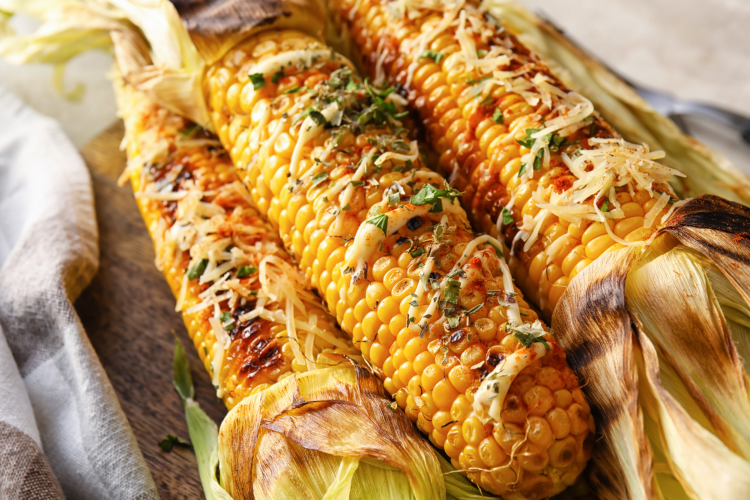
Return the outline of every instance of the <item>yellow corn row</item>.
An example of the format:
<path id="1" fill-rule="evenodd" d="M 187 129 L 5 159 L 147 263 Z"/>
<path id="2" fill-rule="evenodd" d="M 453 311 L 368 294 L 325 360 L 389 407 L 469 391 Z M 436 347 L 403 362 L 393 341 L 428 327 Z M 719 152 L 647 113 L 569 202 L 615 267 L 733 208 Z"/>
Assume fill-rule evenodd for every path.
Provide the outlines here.
<path id="1" fill-rule="evenodd" d="M 261 269 L 268 260 L 281 272 L 294 273 L 291 260 L 283 248 L 277 234 L 251 205 L 251 199 L 219 143 L 196 126 L 156 105 L 144 95 L 120 81 L 115 81 L 119 108 L 126 125 L 126 148 L 129 165 L 121 180 L 131 182 L 139 208 L 153 240 L 157 255 L 156 264 L 163 272 L 176 298 L 189 334 L 207 371 L 212 375 L 217 365 L 222 367 L 214 377 L 214 384 L 230 410 L 246 396 L 261 390 L 290 374 L 308 370 L 307 360 L 298 361 L 292 342 L 304 344 L 309 333 L 299 331 L 298 340 L 291 339 L 284 323 L 266 316 L 243 320 L 241 316 L 255 308 L 259 293 L 263 295 Z M 205 292 L 224 277 L 201 283 L 201 277 L 210 271 L 210 266 L 195 258 L 202 246 L 209 246 L 217 241 L 223 241 L 221 252 L 232 252 L 231 245 L 240 250 L 240 258 L 221 257 L 234 264 L 225 267 L 230 285 L 239 292 L 237 296 L 221 298 L 208 308 L 197 308 L 205 299 Z M 299 294 L 307 307 L 305 312 L 293 308 L 296 320 L 307 322 L 311 316 L 317 316 L 317 328 L 328 333 L 325 339 L 315 335 L 313 355 L 353 354 L 350 344 L 328 319 L 311 294 L 301 290 Z M 285 302 L 277 301 L 265 306 L 268 313 L 285 312 Z M 197 204 L 199 217 L 204 225 L 184 215 Z M 217 335 L 229 344 L 221 348 Z M 184 226 L 186 232 L 178 233 L 179 226 Z"/>
<path id="2" fill-rule="evenodd" d="M 437 447 L 444 449 L 455 466 L 483 488 L 508 498 L 535 499 L 553 495 L 576 481 L 590 455 L 594 421 L 574 373 L 566 366 L 564 354 L 517 291 L 500 254 L 502 244 L 487 236 L 476 238 L 457 199 L 458 192 L 449 188 L 441 176 L 426 169 L 403 112 L 404 99 L 394 93 L 362 83 L 344 60 L 309 36 L 290 30 L 271 30 L 252 36 L 209 67 L 204 83 L 205 96 L 217 132 L 261 211 L 268 213 L 286 245 L 334 314 L 399 405 Z M 496 413 L 486 395 L 495 379 L 508 384 L 501 390 L 495 383 Z"/>
<path id="3" fill-rule="evenodd" d="M 530 153 L 530 135 L 545 127 L 547 122 L 560 115 L 555 106 L 555 88 L 562 94 L 567 92 L 539 59 L 487 16 L 477 2 L 383 2 L 371 0 L 338 0 L 330 2 L 340 27 L 346 26 L 354 47 L 372 74 L 406 86 L 410 103 L 418 112 L 426 125 L 429 143 L 440 153 L 439 167 L 464 194 L 463 203 L 476 226 L 493 235 L 501 234 L 514 251 L 510 266 L 521 289 L 549 317 L 568 284 L 580 271 L 604 253 L 649 238 L 675 202 L 667 183 L 656 182 L 647 189 L 633 181 L 616 187 L 613 200 L 608 194 L 584 202 L 590 205 L 595 201 L 602 211 L 620 209 L 615 216 L 604 221 L 587 219 L 572 221 L 551 214 L 536 228 L 539 237 L 528 246 L 517 235 L 525 219 L 538 216 L 540 198 L 549 203 L 550 195 L 570 189 L 578 179 L 563 161 L 562 154 L 573 158 L 580 152 L 595 148 L 595 140 L 616 137 L 608 124 L 591 113 L 577 129 L 550 136 L 546 156 L 524 163 L 523 156 Z M 552 88 L 552 105 L 540 89 L 542 84 Z M 662 191 L 670 194 L 669 202 L 659 200 Z M 651 215 L 652 222 L 643 223 L 656 204 L 657 208 Z M 470 41 L 462 41 L 462 30 Z M 534 78 L 544 77 L 541 86 Z"/>

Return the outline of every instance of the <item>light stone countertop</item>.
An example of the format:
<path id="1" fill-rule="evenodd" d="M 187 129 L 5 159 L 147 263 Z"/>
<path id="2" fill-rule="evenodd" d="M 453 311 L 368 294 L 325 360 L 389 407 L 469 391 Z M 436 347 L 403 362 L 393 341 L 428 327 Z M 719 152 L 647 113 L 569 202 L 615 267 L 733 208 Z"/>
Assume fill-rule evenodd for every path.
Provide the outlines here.
<path id="1" fill-rule="evenodd" d="M 551 20 L 575 41 L 628 79 L 657 90 L 666 90 L 680 97 L 718 105 L 750 116 L 750 0 L 524 0 L 527 6 Z M 77 146 L 82 146 L 116 119 L 116 108 L 110 83 L 105 76 L 113 59 L 108 55 L 100 52 L 82 55 L 71 62 L 66 69 L 66 88 L 71 90 L 79 81 L 87 87 L 83 99 L 77 103 L 66 101 L 51 87 L 52 68 L 41 65 L 14 67 L 0 60 L 0 83 L 39 111 L 57 119 Z M 688 123 L 696 137 L 719 150 L 750 175 L 750 147 L 743 144 L 736 135 L 703 120 L 692 120 Z M 14 25 L 20 32 L 35 26 L 30 20 L 19 19 Z"/>

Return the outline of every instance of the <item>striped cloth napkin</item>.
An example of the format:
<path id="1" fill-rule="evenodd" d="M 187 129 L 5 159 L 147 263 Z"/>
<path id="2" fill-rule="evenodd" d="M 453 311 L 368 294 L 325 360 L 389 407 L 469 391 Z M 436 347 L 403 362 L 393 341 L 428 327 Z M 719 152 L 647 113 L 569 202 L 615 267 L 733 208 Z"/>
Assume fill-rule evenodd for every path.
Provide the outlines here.
<path id="1" fill-rule="evenodd" d="M 109 381 L 72 306 L 75 299 L 90 281 L 98 268 L 98 238 L 90 179 L 85 165 L 56 122 L 37 114 L 0 87 L 0 499 L 158 499 L 157 491 L 136 441 Z"/>

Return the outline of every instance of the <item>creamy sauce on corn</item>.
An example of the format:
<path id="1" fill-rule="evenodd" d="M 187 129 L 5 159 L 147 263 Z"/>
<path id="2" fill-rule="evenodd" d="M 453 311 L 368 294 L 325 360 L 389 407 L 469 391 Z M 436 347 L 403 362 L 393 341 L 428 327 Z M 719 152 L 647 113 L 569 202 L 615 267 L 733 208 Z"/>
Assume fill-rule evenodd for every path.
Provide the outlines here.
<path id="1" fill-rule="evenodd" d="M 322 60 L 329 60 L 333 62 L 343 64 L 354 70 L 354 65 L 345 57 L 329 49 L 325 50 L 319 49 L 307 49 L 280 53 L 263 60 L 252 67 L 249 72 L 252 74 L 261 74 L 266 78 L 272 77 L 279 72 L 287 69 L 301 67 L 307 68 Z"/>
<path id="2" fill-rule="evenodd" d="M 502 421 L 501 411 L 504 400 L 512 383 L 521 371 L 538 359 L 547 355 L 548 349 L 542 343 L 536 342 L 527 347 L 517 350 L 503 360 L 498 365 L 482 382 L 474 397 L 473 409 L 484 424 L 490 420 Z M 536 321 L 532 327 L 537 326 L 541 333 L 545 333 L 542 328 L 540 322 Z"/>

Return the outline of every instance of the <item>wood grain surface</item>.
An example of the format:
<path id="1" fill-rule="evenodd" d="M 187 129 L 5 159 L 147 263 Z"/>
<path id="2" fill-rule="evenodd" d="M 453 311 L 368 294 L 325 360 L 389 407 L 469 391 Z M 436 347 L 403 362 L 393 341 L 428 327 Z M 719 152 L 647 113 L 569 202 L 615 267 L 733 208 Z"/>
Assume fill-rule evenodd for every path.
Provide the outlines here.
<path id="1" fill-rule="evenodd" d="M 161 273 L 155 267 L 153 246 L 137 207 L 130 186 L 117 187 L 117 179 L 125 166 L 125 154 L 118 149 L 124 130 L 121 122 L 117 122 L 83 148 L 82 154 L 91 172 L 99 232 L 100 268 L 95 278 L 75 304 L 84 326 L 118 396 L 121 405 L 130 423 L 163 500 L 204 498 L 192 449 L 177 446 L 169 454 L 159 449 L 158 442 L 169 434 L 189 439 L 182 405 L 172 385 L 173 330 L 179 336 L 186 348 L 196 388 L 196 398 L 206 412 L 219 424 L 226 413 L 224 406 L 215 396 L 215 392 L 182 323 L 180 314 L 174 311 L 175 300 Z"/>

